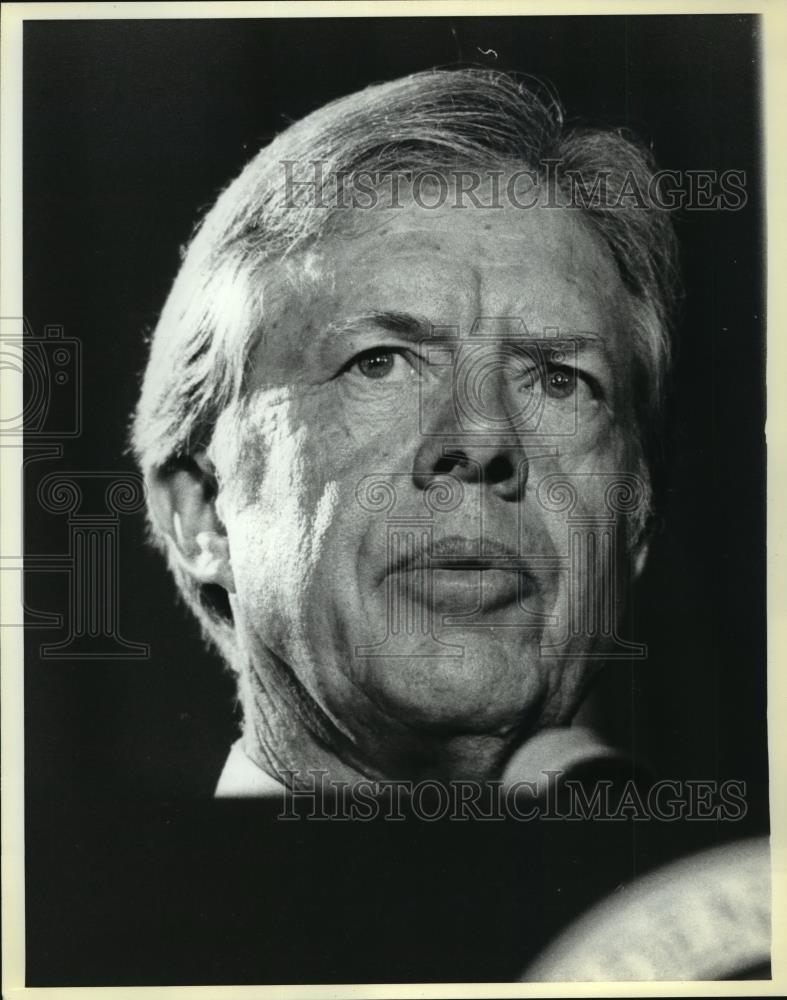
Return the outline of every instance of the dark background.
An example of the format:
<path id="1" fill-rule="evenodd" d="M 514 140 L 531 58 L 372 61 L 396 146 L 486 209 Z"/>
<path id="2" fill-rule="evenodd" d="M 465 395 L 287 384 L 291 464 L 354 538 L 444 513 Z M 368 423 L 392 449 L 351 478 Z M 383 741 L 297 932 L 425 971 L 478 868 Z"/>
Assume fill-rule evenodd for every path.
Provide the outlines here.
<path id="1" fill-rule="evenodd" d="M 609 735 L 660 777 L 746 781 L 750 815 L 728 836 L 763 829 L 767 822 L 765 590 L 764 273 L 757 19 L 738 16 L 27 22 L 24 39 L 24 238 L 25 314 L 34 333 L 53 323 L 82 344 L 82 434 L 64 442 L 62 459 L 27 462 L 26 555 L 67 552 L 67 518 L 43 511 L 36 499 L 37 482 L 52 471 L 119 473 L 134 468 L 124 448 L 146 354 L 145 341 L 179 266 L 179 251 L 201 214 L 262 143 L 325 101 L 371 83 L 433 66 L 476 65 L 529 72 L 555 84 L 571 118 L 630 129 L 653 146 L 660 165 L 676 170 L 745 170 L 748 203 L 742 211 L 678 213 L 685 285 L 663 519 L 625 637 L 648 643 L 648 660 L 611 666 L 600 685 Z M 166 925 L 167 901 L 202 885 L 201 912 L 217 908 L 223 823 L 244 825 L 238 814 L 217 821 L 222 805 L 192 800 L 210 796 L 237 726 L 232 681 L 179 603 L 162 560 L 146 546 L 144 518 L 136 515 L 120 518 L 119 625 L 125 640 L 150 644 L 148 660 L 43 660 L 40 646 L 66 634 L 30 626 L 26 633 L 26 760 L 28 847 L 28 983 L 227 981 L 228 967 L 197 958 L 201 945 L 182 946 L 181 965 L 147 941 L 121 960 L 117 940 L 135 940 L 153 910 Z M 68 597 L 63 573 L 30 572 L 26 581 L 26 604 L 34 610 L 64 613 Z M 263 981 L 264 972 L 235 965 L 236 981 Z"/>

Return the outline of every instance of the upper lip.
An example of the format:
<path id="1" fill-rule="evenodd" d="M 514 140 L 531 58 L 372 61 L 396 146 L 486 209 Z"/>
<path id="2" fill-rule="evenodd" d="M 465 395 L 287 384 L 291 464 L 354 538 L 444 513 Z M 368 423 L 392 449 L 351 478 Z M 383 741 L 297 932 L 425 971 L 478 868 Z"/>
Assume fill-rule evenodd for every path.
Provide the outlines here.
<path id="1" fill-rule="evenodd" d="M 516 570 L 520 572 L 527 572 L 525 561 L 513 548 L 493 538 L 470 538 L 460 535 L 450 535 L 435 541 L 430 545 L 414 551 L 408 547 L 393 562 L 389 568 L 390 573 L 406 571 L 423 566 L 435 569 L 475 570 L 494 569 Z"/>

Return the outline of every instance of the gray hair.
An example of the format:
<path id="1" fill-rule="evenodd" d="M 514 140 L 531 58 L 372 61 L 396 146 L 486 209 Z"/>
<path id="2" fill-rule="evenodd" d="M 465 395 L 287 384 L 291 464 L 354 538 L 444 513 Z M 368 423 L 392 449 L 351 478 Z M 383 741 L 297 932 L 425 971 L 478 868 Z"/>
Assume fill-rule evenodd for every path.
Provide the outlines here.
<path id="1" fill-rule="evenodd" d="M 246 362 L 267 321 L 255 279 L 263 265 L 314 244 L 342 209 L 334 197 L 293 200 L 283 164 L 289 164 L 289 180 L 314 176 L 313 163 L 320 160 L 323 178 L 352 178 L 363 172 L 412 174 L 422 170 L 449 171 L 458 167 L 483 170 L 529 168 L 542 180 L 546 163 L 559 162 L 564 178 L 605 176 L 607 201 L 582 205 L 578 211 L 607 247 L 633 303 L 639 431 L 642 439 L 656 429 L 670 356 L 670 327 L 676 288 L 676 243 L 669 214 L 648 198 L 655 170 L 649 151 L 621 132 L 568 127 L 556 96 L 538 81 L 493 70 L 432 70 L 374 86 L 328 104 L 293 125 L 261 150 L 221 195 L 196 230 L 153 335 L 150 354 L 133 426 L 133 450 L 147 478 L 209 446 L 219 415 L 242 399 Z M 209 591 L 199 587 L 170 561 L 184 595 L 212 638 L 226 654 L 232 651 L 232 625 Z M 165 531 L 150 512 L 154 539 L 163 544 Z M 634 181 L 638 199 L 614 198 Z"/>

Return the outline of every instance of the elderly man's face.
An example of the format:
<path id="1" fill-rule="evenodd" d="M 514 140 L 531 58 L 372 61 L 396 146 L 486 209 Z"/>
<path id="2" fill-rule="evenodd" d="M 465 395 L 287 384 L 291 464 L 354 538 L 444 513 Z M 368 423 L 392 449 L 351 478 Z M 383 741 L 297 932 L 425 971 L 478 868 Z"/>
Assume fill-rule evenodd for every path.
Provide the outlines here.
<path id="1" fill-rule="evenodd" d="M 218 506 L 226 526 L 236 590 L 232 605 L 241 641 L 260 663 L 269 649 L 285 661 L 326 715 L 381 771 L 411 736 L 477 734 L 514 741 L 534 726 L 562 721 L 572 714 L 593 659 L 618 614 L 610 591 L 610 532 L 587 547 L 581 519 L 609 516 L 603 495 L 615 474 L 638 468 L 629 396 L 633 333 L 624 289 L 607 252 L 574 211 L 562 209 L 423 209 L 413 204 L 397 210 L 347 211 L 341 231 L 323 240 L 317 249 L 266 272 L 264 281 L 265 333 L 250 361 L 250 410 L 231 475 L 218 448 L 215 459 L 223 485 Z M 561 504 L 555 476 L 577 487 L 574 506 Z M 583 552 L 572 552 L 571 527 L 579 528 Z M 619 575 L 615 590 L 619 598 L 627 582 Z"/>

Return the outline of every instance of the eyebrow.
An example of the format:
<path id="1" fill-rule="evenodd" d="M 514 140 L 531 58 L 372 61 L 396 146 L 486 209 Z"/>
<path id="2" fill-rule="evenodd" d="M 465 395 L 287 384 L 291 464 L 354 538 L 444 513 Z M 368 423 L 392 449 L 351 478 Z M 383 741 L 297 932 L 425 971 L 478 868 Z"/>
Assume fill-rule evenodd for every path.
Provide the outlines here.
<path id="1" fill-rule="evenodd" d="M 370 327 L 374 327 L 386 332 L 395 334 L 405 339 L 415 342 L 430 338 L 433 326 L 429 320 L 422 316 L 395 311 L 383 311 L 373 310 L 328 325 L 324 334 L 331 339 L 359 332 Z"/>
<path id="2" fill-rule="evenodd" d="M 435 330 L 446 331 L 459 329 L 458 324 L 435 324 L 422 315 L 383 310 L 373 310 L 329 324 L 324 331 L 326 337 L 332 339 L 358 333 L 371 327 L 393 334 L 415 343 L 448 338 L 445 333 L 435 334 Z M 531 336 L 520 338 L 509 336 L 500 338 L 507 341 L 516 341 L 559 344 L 568 342 L 575 344 L 578 352 L 597 351 L 609 358 L 611 354 L 607 343 L 603 337 L 590 331 L 568 330 L 566 334 L 546 337 Z M 456 337 L 458 344 L 463 338 Z"/>

